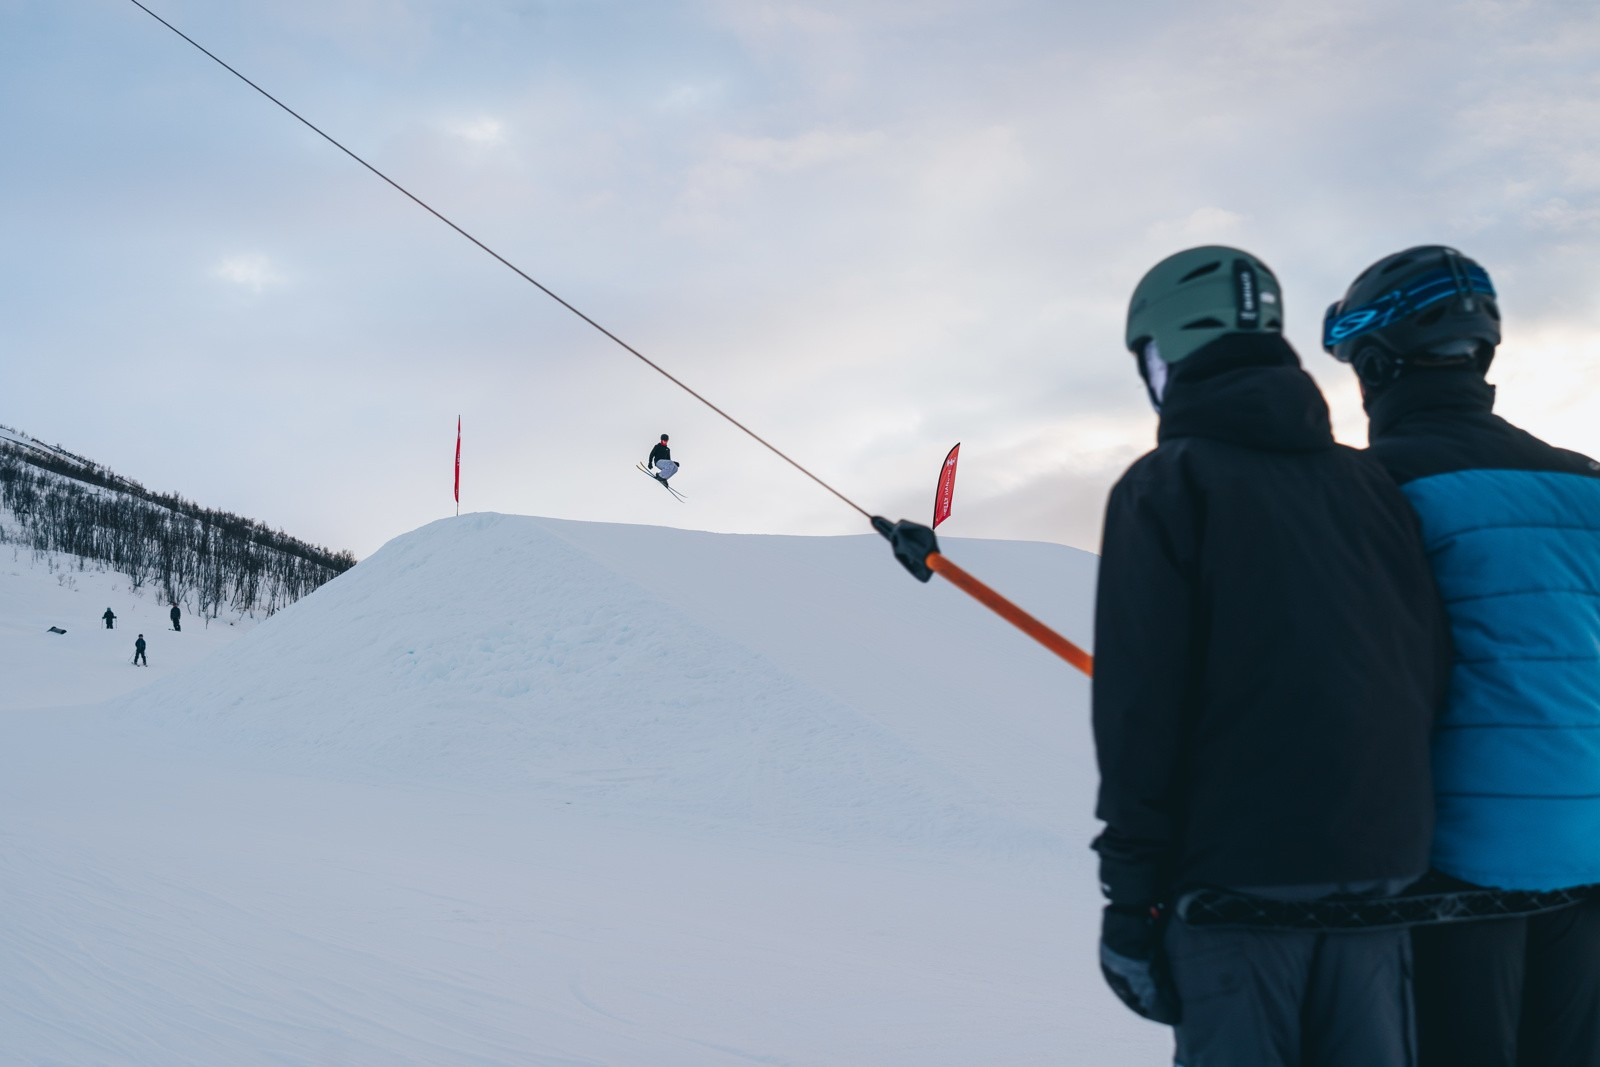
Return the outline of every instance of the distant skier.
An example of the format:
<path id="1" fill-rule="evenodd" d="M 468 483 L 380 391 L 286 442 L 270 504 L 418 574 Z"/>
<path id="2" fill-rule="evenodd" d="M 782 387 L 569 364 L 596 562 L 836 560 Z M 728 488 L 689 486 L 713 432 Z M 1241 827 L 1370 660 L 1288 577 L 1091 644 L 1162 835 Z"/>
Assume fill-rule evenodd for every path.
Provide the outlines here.
<path id="1" fill-rule="evenodd" d="M 181 632 L 181 611 L 177 604 L 173 602 L 169 614 L 172 624 L 172 630 Z"/>
<path id="2" fill-rule="evenodd" d="M 148 666 L 146 655 L 146 642 L 142 634 L 138 634 L 135 644 L 134 666 L 142 664 Z"/>
<path id="3" fill-rule="evenodd" d="M 111 608 L 108 607 L 102 617 L 105 623 L 105 628 L 109 630 L 114 628 L 114 622 L 116 617 Z"/>
<path id="4" fill-rule="evenodd" d="M 664 483 L 674 475 L 681 465 L 672 460 L 668 443 L 669 435 L 663 433 L 659 440 L 650 453 L 645 467 L 655 469 L 648 471 Z"/>

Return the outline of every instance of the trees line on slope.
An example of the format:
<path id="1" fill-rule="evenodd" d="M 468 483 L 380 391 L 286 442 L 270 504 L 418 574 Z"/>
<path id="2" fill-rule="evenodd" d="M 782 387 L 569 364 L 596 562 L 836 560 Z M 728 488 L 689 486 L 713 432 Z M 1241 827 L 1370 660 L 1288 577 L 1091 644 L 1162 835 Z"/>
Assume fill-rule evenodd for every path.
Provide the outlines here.
<path id="1" fill-rule="evenodd" d="M 166 602 L 185 605 L 197 615 L 215 618 L 225 607 L 241 613 L 275 613 L 356 564 L 354 554 L 313 546 L 253 520 L 199 506 L 178 496 L 152 492 L 89 461 L 18 443 L 0 441 L 0 502 L 15 517 L 17 532 L 0 531 L 0 540 L 13 540 L 39 553 L 60 552 L 102 563 L 127 576 L 133 589 L 158 589 Z"/>

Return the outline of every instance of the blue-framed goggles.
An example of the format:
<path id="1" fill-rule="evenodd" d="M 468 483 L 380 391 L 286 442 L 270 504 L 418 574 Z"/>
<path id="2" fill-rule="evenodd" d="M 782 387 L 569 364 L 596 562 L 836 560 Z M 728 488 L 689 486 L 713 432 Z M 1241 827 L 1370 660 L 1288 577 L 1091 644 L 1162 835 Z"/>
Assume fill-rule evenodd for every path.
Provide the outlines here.
<path id="1" fill-rule="evenodd" d="M 1338 301 L 1328 308 L 1324 322 L 1323 347 L 1332 354 L 1336 345 L 1362 335 L 1408 319 L 1440 301 L 1456 297 L 1469 301 L 1476 294 L 1493 298 L 1496 294 L 1487 272 L 1475 264 L 1465 264 L 1452 257 L 1449 267 L 1427 273 L 1414 280 L 1407 288 L 1394 290 L 1375 300 L 1355 308 L 1342 311 Z"/>

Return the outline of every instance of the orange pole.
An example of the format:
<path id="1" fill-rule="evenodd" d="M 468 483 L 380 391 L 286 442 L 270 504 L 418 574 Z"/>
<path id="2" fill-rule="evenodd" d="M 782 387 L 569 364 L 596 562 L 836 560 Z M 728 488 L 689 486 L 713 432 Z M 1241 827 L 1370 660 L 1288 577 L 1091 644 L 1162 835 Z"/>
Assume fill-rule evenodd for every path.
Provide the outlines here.
<path id="1" fill-rule="evenodd" d="M 1093 657 L 1006 599 L 937 552 L 930 552 L 924 563 L 931 570 L 940 574 L 1088 676 L 1093 675 Z"/>

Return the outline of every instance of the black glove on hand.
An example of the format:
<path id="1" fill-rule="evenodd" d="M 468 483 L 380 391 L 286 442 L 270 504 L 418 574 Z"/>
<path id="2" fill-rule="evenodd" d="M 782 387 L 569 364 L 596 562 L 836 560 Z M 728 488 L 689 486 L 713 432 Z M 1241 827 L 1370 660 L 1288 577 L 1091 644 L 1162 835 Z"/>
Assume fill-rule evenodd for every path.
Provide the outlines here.
<path id="1" fill-rule="evenodd" d="M 1180 1021 L 1179 1001 L 1169 977 L 1161 947 L 1162 920 L 1159 909 L 1130 907 L 1112 904 L 1104 910 L 1100 951 L 1101 970 L 1112 991 L 1134 1012 L 1155 1022 L 1174 1025 Z"/>

